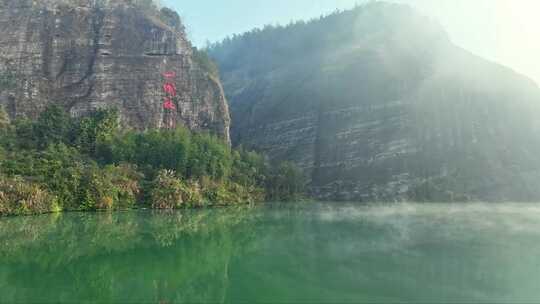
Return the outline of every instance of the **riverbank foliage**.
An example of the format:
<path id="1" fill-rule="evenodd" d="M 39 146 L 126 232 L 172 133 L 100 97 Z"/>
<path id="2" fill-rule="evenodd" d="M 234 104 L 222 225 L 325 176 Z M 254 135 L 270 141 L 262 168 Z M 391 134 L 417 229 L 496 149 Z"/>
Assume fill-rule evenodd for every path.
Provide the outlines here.
<path id="1" fill-rule="evenodd" d="M 269 164 L 262 155 L 241 148 L 234 150 L 216 136 L 204 133 L 196 134 L 182 128 L 171 130 L 150 130 L 142 132 L 120 128 L 117 111 L 111 110 L 98 110 L 83 118 L 72 118 L 59 106 L 50 106 L 35 120 L 10 120 L 4 111 L 0 111 L 0 215 L 43 213 L 64 210 L 109 210 L 141 208 L 169 209 L 252 203 L 267 200 L 290 200 L 298 198 L 303 190 L 303 179 L 298 170 L 289 164 Z"/>

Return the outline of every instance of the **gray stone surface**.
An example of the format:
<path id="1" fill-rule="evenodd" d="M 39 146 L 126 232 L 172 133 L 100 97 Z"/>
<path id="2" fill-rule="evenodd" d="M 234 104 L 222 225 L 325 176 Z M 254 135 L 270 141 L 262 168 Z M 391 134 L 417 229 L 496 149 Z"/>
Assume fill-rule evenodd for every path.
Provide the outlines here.
<path id="1" fill-rule="evenodd" d="M 49 103 L 61 104 L 76 117 L 96 108 L 107 107 L 118 107 L 124 125 L 140 129 L 165 127 L 167 120 L 163 106 L 164 94 L 162 88 L 164 81 L 162 73 L 168 71 L 177 72 L 173 81 L 178 88 L 177 111 L 171 114 L 175 122 L 194 130 L 212 130 L 228 140 L 230 119 L 226 100 L 219 80 L 202 69 L 193 57 L 192 47 L 176 14 L 171 15 L 155 10 L 144 10 L 128 0 L 105 1 L 85 0 L 0 0 L 0 72 L 16 80 L 13 84 L 0 88 L 0 104 L 4 105 L 10 116 L 35 118 Z"/>
<path id="2" fill-rule="evenodd" d="M 377 3 L 293 28 L 260 31 L 211 51 L 222 69 L 222 79 L 231 104 L 233 143 L 264 151 L 274 159 L 295 161 L 307 173 L 314 196 L 330 200 L 389 201 L 414 200 L 445 201 L 477 200 L 500 201 L 527 201 L 540 199 L 540 89 L 532 81 L 506 68 L 473 55 L 453 44 L 439 25 L 406 7 Z M 253 41 L 264 41 L 258 48 L 243 49 Z"/>

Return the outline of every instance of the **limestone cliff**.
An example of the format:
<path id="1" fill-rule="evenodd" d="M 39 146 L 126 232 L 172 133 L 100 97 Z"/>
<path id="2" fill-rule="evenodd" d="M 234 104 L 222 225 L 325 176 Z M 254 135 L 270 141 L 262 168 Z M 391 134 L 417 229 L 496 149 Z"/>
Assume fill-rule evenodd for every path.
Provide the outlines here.
<path id="1" fill-rule="evenodd" d="M 229 116 L 227 103 L 218 77 L 203 68 L 194 54 L 178 15 L 170 10 L 144 7 L 130 0 L 0 0 L 0 93 L 0 102 L 12 117 L 26 117 L 33 118 L 50 103 L 60 104 L 76 117 L 101 106 L 119 108 L 123 124 L 139 129 L 158 128 L 171 124 L 184 125 L 193 130 L 210 130 L 229 140 Z M 177 94 L 173 101 L 175 105 L 173 110 L 163 108 L 165 94 L 162 89 L 165 82 L 172 82 L 176 87 Z M 167 72 L 174 76 L 168 80 L 162 75 Z"/>
<path id="2" fill-rule="evenodd" d="M 502 200 L 527 201 L 540 199 L 540 89 L 532 81 L 506 68 L 479 58 L 454 45 L 440 26 L 406 6 L 378 2 L 306 23 L 302 22 L 283 27 L 268 27 L 226 40 L 210 49 L 210 53 L 217 61 L 221 69 L 224 86 L 231 104 L 233 142 L 264 151 L 274 159 L 295 161 L 308 174 L 313 194 L 321 198 L 368 201 L 421 200 Z"/>

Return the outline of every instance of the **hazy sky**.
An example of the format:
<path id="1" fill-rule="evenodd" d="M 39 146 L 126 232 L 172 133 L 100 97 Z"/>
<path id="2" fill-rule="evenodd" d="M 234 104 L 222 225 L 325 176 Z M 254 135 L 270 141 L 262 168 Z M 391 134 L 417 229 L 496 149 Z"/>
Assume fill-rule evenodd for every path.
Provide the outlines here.
<path id="1" fill-rule="evenodd" d="M 392 0 L 390 1 L 407 3 L 418 8 L 421 12 L 438 20 L 447 30 L 455 43 L 485 58 L 502 63 L 532 78 L 540 85 L 540 0 Z M 363 3 L 367 0 L 162 0 L 166 5 L 176 8 L 186 23 L 190 37 L 196 45 L 203 46 L 206 40 L 216 41 L 234 33 L 241 33 L 266 24 L 285 24 L 292 20 L 307 19 L 331 12 L 337 9 L 345 9 L 353 7 L 357 3 Z"/>

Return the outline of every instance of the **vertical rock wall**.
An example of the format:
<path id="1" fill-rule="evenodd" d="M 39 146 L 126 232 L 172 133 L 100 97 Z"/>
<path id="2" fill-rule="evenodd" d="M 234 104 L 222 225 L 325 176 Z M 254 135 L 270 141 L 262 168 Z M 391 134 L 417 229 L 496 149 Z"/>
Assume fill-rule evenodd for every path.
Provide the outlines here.
<path id="1" fill-rule="evenodd" d="M 12 117 L 22 117 L 35 118 L 49 103 L 61 104 L 76 117 L 96 108 L 109 107 L 118 107 L 124 125 L 139 129 L 164 127 L 167 121 L 167 115 L 172 115 L 177 125 L 184 125 L 192 130 L 210 130 L 229 140 L 229 114 L 227 104 L 219 79 L 203 69 L 194 58 L 191 44 L 187 39 L 178 16 L 170 11 L 144 9 L 128 0 L 106 1 L 85 0 L 65 1 L 0 0 L 0 75 L 8 79 L 0 89 L 0 102 Z M 172 114 L 166 114 L 163 104 L 165 96 L 162 87 L 166 80 L 163 76 L 163 72 L 175 72 L 175 77 L 171 80 L 177 88 L 176 109 Z"/>

